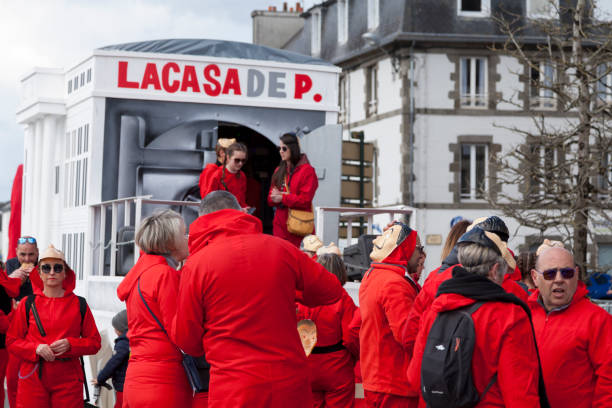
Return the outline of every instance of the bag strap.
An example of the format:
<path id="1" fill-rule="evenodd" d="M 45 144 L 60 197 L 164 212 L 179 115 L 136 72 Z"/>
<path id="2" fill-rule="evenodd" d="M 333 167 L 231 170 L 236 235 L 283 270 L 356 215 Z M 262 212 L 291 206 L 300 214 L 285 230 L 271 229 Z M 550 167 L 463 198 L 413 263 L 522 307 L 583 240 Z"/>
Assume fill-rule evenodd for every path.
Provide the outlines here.
<path id="1" fill-rule="evenodd" d="M 90 402 L 90 396 L 87 383 L 87 378 L 86 371 L 84 365 L 84 360 L 82 356 L 79 357 L 79 358 L 83 374 L 84 378 L 84 382 L 85 396 L 86 394 L 85 400 L 86 402 Z"/>
<path id="2" fill-rule="evenodd" d="M 168 338 L 171 344 L 173 344 L 184 357 L 185 353 L 177 346 L 172 342 L 169 335 L 164 327 L 161 322 L 153 312 L 146 301 L 141 291 L 140 286 L 140 277 L 137 284 L 138 292 L 143 303 L 160 328 L 166 335 Z"/>
<path id="3" fill-rule="evenodd" d="M 38 329 L 42 337 L 46 337 L 46 333 L 42 325 L 34 300 L 30 303 L 30 304 L 35 321 Z M 29 296 L 33 296 L 35 295 L 31 295 Z"/>

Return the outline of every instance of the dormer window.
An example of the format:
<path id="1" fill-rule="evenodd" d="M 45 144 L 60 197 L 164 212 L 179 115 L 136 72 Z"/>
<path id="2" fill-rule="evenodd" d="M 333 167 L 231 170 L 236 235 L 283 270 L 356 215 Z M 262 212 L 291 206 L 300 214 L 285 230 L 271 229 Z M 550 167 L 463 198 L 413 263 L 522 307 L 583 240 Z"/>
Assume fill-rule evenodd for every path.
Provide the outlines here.
<path id="1" fill-rule="evenodd" d="M 457 0 L 457 8 L 459 16 L 474 17 L 486 17 L 490 15 L 490 0 Z"/>

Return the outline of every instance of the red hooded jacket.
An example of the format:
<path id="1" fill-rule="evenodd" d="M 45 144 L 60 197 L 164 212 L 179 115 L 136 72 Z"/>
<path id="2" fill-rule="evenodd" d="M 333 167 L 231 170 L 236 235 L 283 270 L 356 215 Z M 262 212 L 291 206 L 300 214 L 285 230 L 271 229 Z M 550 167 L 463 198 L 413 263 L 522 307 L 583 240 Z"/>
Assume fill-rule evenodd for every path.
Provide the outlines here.
<path id="1" fill-rule="evenodd" d="M 200 175 L 199 183 L 201 198 L 204 198 L 208 192 L 208 187 L 211 183 L 212 179 L 216 173 L 222 166 L 215 163 L 210 163 L 205 166 Z"/>
<path id="2" fill-rule="evenodd" d="M 247 187 L 247 179 L 244 172 L 240 171 L 234 174 L 229 171 L 222 166 L 211 165 L 209 164 L 202 173 L 200 181 L 201 198 L 203 198 L 212 191 L 223 190 L 228 191 L 234 195 L 242 208 L 247 207 L 246 199 Z M 210 167 L 210 170 L 206 170 L 209 166 L 215 166 L 216 168 Z M 205 171 L 210 172 L 203 177 Z"/>
<path id="3" fill-rule="evenodd" d="M 66 372 L 71 371 L 82 383 L 83 379 L 82 371 L 78 357 L 97 353 L 101 346 L 101 339 L 92 314 L 88 306 L 85 316 L 81 320 L 80 305 L 79 300 L 73 292 L 76 280 L 74 272 L 66 267 L 66 277 L 63 283 L 64 295 L 58 298 L 49 298 L 43 294 L 43 283 L 36 269 L 29 275 L 36 296 L 34 300 L 42 325 L 46 333 L 44 338 L 39 331 L 32 312 L 29 313 L 29 320 L 26 322 L 26 302 L 22 301 L 13 316 L 6 339 L 8 351 L 18 356 L 22 360 L 19 374 L 23 376 L 34 371 L 41 358 L 36 353 L 36 348 L 41 344 L 50 344 L 57 340 L 65 338 L 70 342 L 70 349 L 59 357 L 70 361 L 54 361 L 42 363 L 44 368 L 43 375 L 53 376 L 55 372 L 61 373 L 65 376 Z"/>
<path id="4" fill-rule="evenodd" d="M 545 309 L 539 301 L 539 291 L 534 292 L 529 298 L 528 304 L 531 311 L 540 354 L 544 380 L 551 407 L 560 408 L 597 408 L 612 407 L 612 316 L 600 307 L 592 303 L 586 296 L 588 292 L 584 284 L 580 282 L 571 303 L 568 307 L 546 313 Z"/>
<path id="5" fill-rule="evenodd" d="M 308 365 L 310 369 L 310 379 L 313 392 L 321 394 L 319 399 L 325 401 L 325 406 L 330 408 L 334 407 L 343 408 L 349 406 L 354 399 L 354 363 L 359 354 L 359 346 L 349 334 L 349 325 L 357 308 L 347 292 L 343 290 L 341 299 L 333 304 L 311 308 L 298 304 L 298 320 L 307 319 L 314 321 L 317 329 L 317 340 L 316 347 L 323 347 L 335 345 L 341 343 L 346 349 L 320 354 L 313 352 L 308 358 Z M 346 389 L 345 393 L 340 393 L 341 389 Z M 315 394 L 315 398 L 320 396 Z"/>
<path id="6" fill-rule="evenodd" d="M 475 387 L 481 395 L 492 378 L 497 372 L 497 379 L 476 407 L 539 408 L 538 385 L 539 377 L 538 360 L 529 319 L 525 311 L 518 305 L 501 302 L 487 302 L 472 314 L 476 339 L 472 361 L 472 373 Z M 442 294 L 436 298 L 425 315 L 415 343 L 413 357 L 408 370 L 408 377 L 411 395 L 420 395 L 421 381 L 421 363 L 429 332 L 438 314 L 445 311 L 457 309 L 474 303 L 474 300 L 457 294 Z M 420 398 L 419 406 L 425 406 L 424 400 Z"/>
<path id="7" fill-rule="evenodd" d="M 272 183 L 268 196 L 268 204 L 276 208 L 275 216 L 273 222 L 273 234 L 288 241 L 292 242 L 295 246 L 299 247 L 303 237 L 291 234 L 287 230 L 288 209 L 307 210 L 312 210 L 312 204 L 318 185 L 318 181 L 316 173 L 314 169 L 310 164 L 306 155 L 302 154 L 301 158 L 289 177 L 289 189 L 284 183 L 280 191 L 286 193 L 282 195 L 282 201 L 279 205 L 271 201 L 270 196 L 272 190 L 275 186 Z M 279 170 L 277 166 L 275 173 Z"/>
<path id="8" fill-rule="evenodd" d="M 360 361 L 362 370 L 363 386 L 365 390 L 402 396 L 409 396 L 406 374 L 407 368 L 410 361 L 412 350 L 403 348 L 401 342 L 401 336 L 408 321 L 408 316 L 419 289 L 418 285 L 405 276 L 405 267 L 382 263 L 372 263 L 371 269 L 364 276 L 359 291 L 360 313 L 361 317 L 360 340 Z"/>
<path id="9" fill-rule="evenodd" d="M 124 399 L 132 406 L 182 406 L 191 401 L 191 390 L 181 363 L 182 357 L 176 346 L 172 344 L 167 334 L 163 332 L 144 304 L 138 292 L 138 284 L 140 280 L 140 289 L 150 308 L 163 325 L 166 331 L 170 333 L 175 316 L 180 272 L 169 266 L 164 256 L 142 253 L 137 262 L 117 287 L 118 298 L 126 303 L 128 322 L 128 336 L 130 344 L 130 356 L 124 389 Z"/>
<path id="10" fill-rule="evenodd" d="M 199 217 L 190 227 L 189 245 L 190 255 L 182 271 L 178 300 L 177 317 L 173 332 L 176 343 L 187 353 L 198 356 L 206 352 L 206 357 L 211 366 L 209 401 L 209 407 L 311 407 L 306 357 L 298 335 L 295 302 L 296 289 L 302 291 L 302 301 L 309 306 L 334 303 L 341 298 L 342 288 L 337 278 L 288 242 L 262 233 L 262 226 L 259 219 L 236 210 L 226 209 Z"/>
<path id="11" fill-rule="evenodd" d="M 402 335 L 402 342 L 405 348 L 409 348 L 413 346 L 420 328 L 421 320 L 435 299 L 439 286 L 445 281 L 452 277 L 452 272 L 454 265 L 445 269 L 442 273 L 438 273 L 440 268 L 436 269 L 429 274 L 426 279 L 421 290 L 415 300 L 409 316 L 409 320 Z M 514 274 L 506 274 L 503 281 L 502 286 L 505 291 L 513 294 L 518 297 L 521 301 L 527 303 L 527 292 L 516 283 L 513 279 Z"/>

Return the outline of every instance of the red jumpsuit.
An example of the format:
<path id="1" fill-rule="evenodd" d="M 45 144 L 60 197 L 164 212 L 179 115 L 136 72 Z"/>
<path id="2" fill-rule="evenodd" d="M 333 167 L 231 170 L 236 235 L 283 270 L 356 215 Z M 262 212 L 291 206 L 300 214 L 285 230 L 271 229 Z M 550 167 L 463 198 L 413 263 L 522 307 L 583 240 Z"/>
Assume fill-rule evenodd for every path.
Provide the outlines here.
<path id="1" fill-rule="evenodd" d="M 318 185 L 318 181 L 316 173 L 314 169 L 310 164 L 305 154 L 302 154 L 299 162 L 288 177 L 289 189 L 284 184 L 281 192 L 287 193 L 282 195 L 282 202 L 278 204 L 271 201 L 270 194 L 275 185 L 271 185 L 268 197 L 268 204 L 276 208 L 273 224 L 273 235 L 289 241 L 299 248 L 301 242 L 303 237 L 289 233 L 287 230 L 288 208 L 300 210 L 312 210 L 312 204 Z"/>
<path id="2" fill-rule="evenodd" d="M 424 283 L 422 289 L 417 296 L 409 315 L 409 320 L 402 334 L 402 342 L 406 348 L 413 346 L 420 328 L 421 320 L 435 299 L 439 286 L 451 277 L 454 265 L 445 269 L 442 273 L 438 273 L 439 268 L 430 273 Z M 518 297 L 518 298 L 527 304 L 527 292 L 518 285 L 513 279 L 515 274 L 506 274 L 502 286 L 506 292 L 511 293 Z"/>
<path id="3" fill-rule="evenodd" d="M 182 359 L 180 352 L 158 325 L 147 309 L 138 292 L 138 281 L 143 295 L 152 311 L 161 322 L 169 334 L 175 316 L 179 277 L 179 272 L 169 266 L 165 258 L 159 255 L 143 254 L 117 288 L 117 293 L 120 300 L 125 301 L 128 315 L 128 335 L 131 353 L 125 380 L 123 396 L 124 404 L 132 408 L 161 407 L 187 407 L 191 405 L 192 391 L 181 363 Z"/>
<path id="4" fill-rule="evenodd" d="M 592 303 L 586 296 L 588 292 L 584 284 L 579 282 L 578 287 L 569 306 L 547 313 L 539 301 L 539 291 L 534 292 L 529 298 L 528 304 L 532 313 L 533 323 L 540 353 L 543 375 L 549 400 L 551 407 L 560 408 L 597 408 L 612 407 L 612 316 L 600 307 Z"/>
<path id="5" fill-rule="evenodd" d="M 221 165 L 214 163 L 210 163 L 205 166 L 200 175 L 199 183 L 201 198 L 204 198 L 208 192 L 208 185 L 210 185 L 212 178 L 218 169 L 221 168 Z"/>
<path id="6" fill-rule="evenodd" d="M 247 179 L 244 172 L 240 171 L 234 174 L 229 171 L 222 166 L 218 166 L 209 170 L 205 170 L 212 165 L 208 165 L 203 172 L 208 171 L 210 172 L 204 176 L 204 180 L 201 175 L 200 183 L 201 197 L 203 198 L 212 191 L 223 190 L 228 191 L 234 195 L 242 208 L 247 207 L 246 199 L 247 187 Z"/>
<path id="7" fill-rule="evenodd" d="M 30 278 L 36 296 L 34 301 L 46 336 L 42 336 L 37 326 L 31 309 L 29 315 L 29 321 L 26 321 L 26 302 L 21 300 L 13 318 L 7 336 L 8 351 L 18 356 L 21 360 L 16 404 L 18 408 L 72 408 L 83 407 L 83 373 L 78 357 L 97 353 L 101 346 L 101 339 L 92 314 L 88 307 L 83 320 L 81 317 L 79 299 L 73 293 L 75 285 L 75 273 L 67 268 L 63 286 L 65 291 L 64 296 L 59 298 L 48 298 L 42 292 L 43 285 L 38 273 L 32 272 Z M 36 354 L 36 348 L 41 344 L 49 344 L 64 338 L 70 342 L 70 349 L 51 362 L 45 361 Z"/>
<path id="8" fill-rule="evenodd" d="M 349 330 L 349 325 L 357 308 L 347 292 L 343 290 L 342 299 L 331 305 L 310 308 L 298 303 L 298 320 L 307 319 L 313 320 L 317 328 L 317 343 L 312 353 L 308 358 L 308 365 L 310 369 L 310 381 L 314 399 L 314 408 L 332 407 L 345 408 L 354 406 L 355 385 L 354 370 L 355 357 L 358 357 L 358 344 L 352 342 Z M 344 347 L 340 350 L 326 352 L 321 348 L 340 344 Z"/>
<path id="9" fill-rule="evenodd" d="M 205 353 L 210 367 L 209 407 L 312 408 L 312 400 L 306 358 L 298 335 L 295 302 L 296 290 L 302 290 L 302 303 L 312 306 L 331 304 L 339 300 L 342 294 L 342 288 L 337 278 L 289 243 L 276 237 L 262 234 L 262 226 L 259 219 L 236 210 L 225 209 L 200 217 L 190 225 L 189 248 L 190 255 L 181 273 L 177 313 L 173 335 L 176 342 L 185 352 L 196 356 Z"/>
<path id="10" fill-rule="evenodd" d="M 6 348 L 5 337 L 9 326 L 10 320 L 13 315 L 12 298 L 19 296 L 19 291 L 21 284 L 21 280 L 17 278 L 10 278 L 6 275 L 5 271 L 0 269 L 0 384 L 4 384 L 4 379 L 8 364 L 9 359 L 9 355 Z M 0 385 L 0 401 L 5 401 L 5 396 L 4 387 Z M 15 400 L 13 397 L 13 408 L 15 405 Z M 14 396 L 16 398 L 16 391 Z"/>
<path id="11" fill-rule="evenodd" d="M 472 314 L 476 340 L 472 360 L 472 374 L 475 387 L 481 395 L 492 378 L 497 373 L 497 379 L 476 407 L 539 408 L 538 384 L 539 378 L 538 360 L 529 319 L 525 311 L 518 305 L 501 302 L 487 302 Z M 421 381 L 421 364 L 429 331 L 439 313 L 473 304 L 475 300 L 456 294 L 442 294 L 436 298 L 423 317 L 421 329 L 418 334 L 414 348 L 414 354 L 408 370 L 408 377 L 411 395 L 420 395 Z M 420 398 L 419 406 L 425 407 L 424 399 Z"/>
<path id="12" fill-rule="evenodd" d="M 408 321 L 408 315 L 419 290 L 418 284 L 409 281 L 405 275 L 406 271 L 403 267 L 384 263 L 372 263 L 371 269 L 365 275 L 359 290 L 361 323 L 360 334 L 360 360 L 366 401 L 369 406 L 393 407 L 397 406 L 416 407 L 417 402 L 415 398 L 409 398 L 408 385 L 406 374 L 413 350 L 404 348 L 400 341 L 405 326 Z"/>

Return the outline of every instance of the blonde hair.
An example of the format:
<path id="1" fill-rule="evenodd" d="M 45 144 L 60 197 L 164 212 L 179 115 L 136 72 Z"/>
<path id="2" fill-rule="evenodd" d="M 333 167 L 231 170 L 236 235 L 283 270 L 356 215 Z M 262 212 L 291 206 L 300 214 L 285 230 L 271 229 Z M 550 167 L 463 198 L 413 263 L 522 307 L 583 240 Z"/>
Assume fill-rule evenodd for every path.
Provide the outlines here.
<path id="1" fill-rule="evenodd" d="M 185 222 L 177 212 L 169 209 L 155 211 L 152 215 L 143 219 L 135 236 L 135 242 L 145 253 L 150 254 L 168 255 L 175 249 L 179 237 L 181 224 Z"/>
<path id="2" fill-rule="evenodd" d="M 441 255 L 441 261 L 444 261 L 449 255 L 459 239 L 466 231 L 470 225 L 470 221 L 465 220 L 461 220 L 454 225 L 451 229 L 448 235 L 443 248 Z"/>

